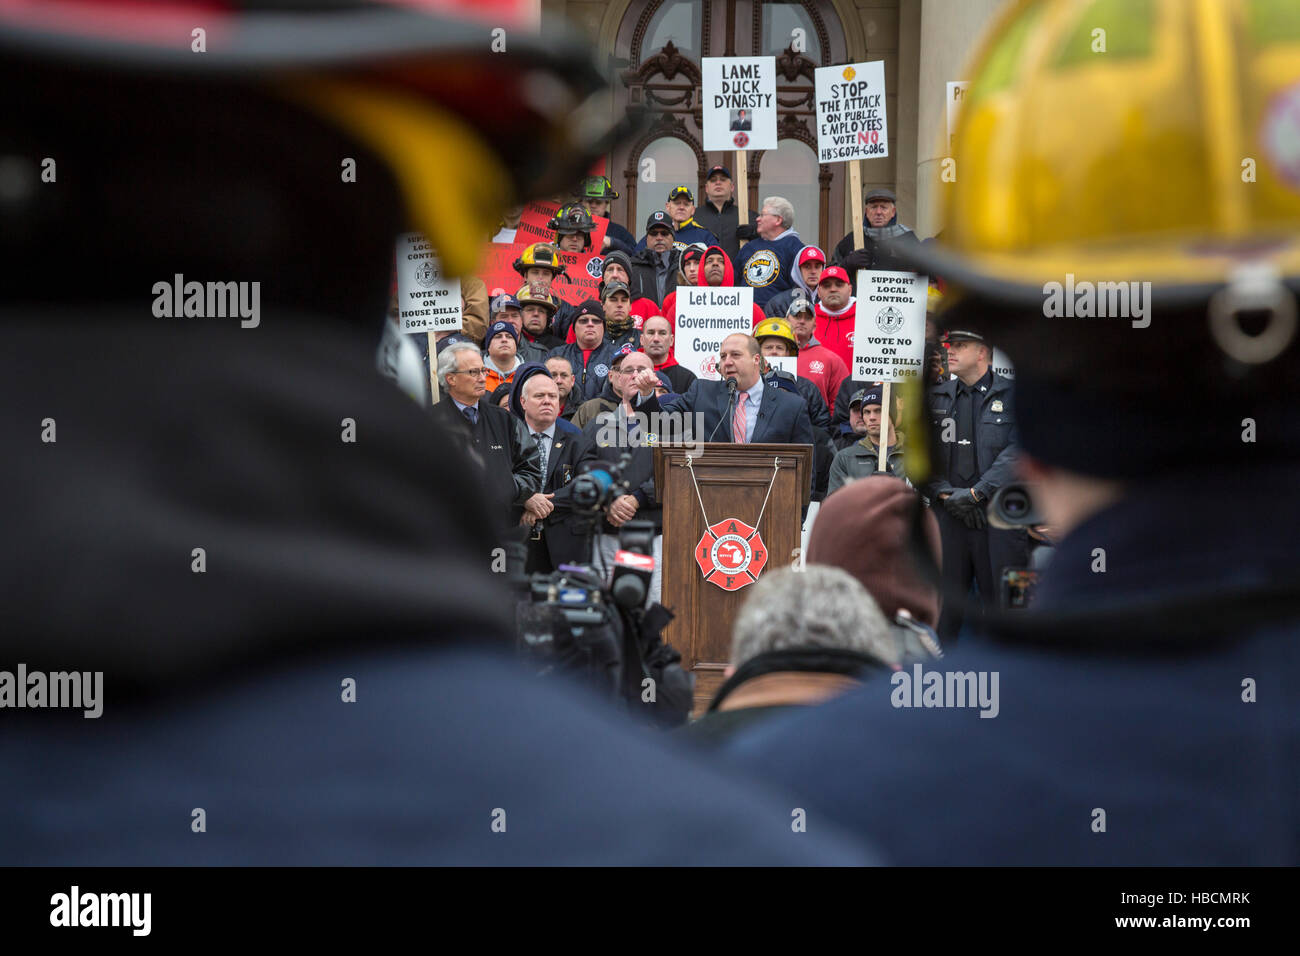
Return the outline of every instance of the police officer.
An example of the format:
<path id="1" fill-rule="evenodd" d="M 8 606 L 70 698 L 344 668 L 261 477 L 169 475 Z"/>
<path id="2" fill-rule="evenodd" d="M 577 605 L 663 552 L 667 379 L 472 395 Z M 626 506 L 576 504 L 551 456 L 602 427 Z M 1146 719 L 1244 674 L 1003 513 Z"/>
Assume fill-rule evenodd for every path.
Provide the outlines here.
<path id="1" fill-rule="evenodd" d="M 1300 151 L 1292 137 L 1300 78 L 1300 40 L 1280 11 L 1239 0 L 1166 6 L 1139 31 L 1145 43 L 1122 63 L 1097 64 L 1065 1 L 1033 0 L 1011 10 L 974 60 L 953 154 L 962 174 L 947 193 L 941 242 L 911 247 L 909 269 L 946 278 L 955 294 L 943 317 L 950 328 L 980 328 L 1015 364 L 1015 406 L 993 411 L 995 381 L 982 396 L 975 441 L 987 426 L 1014 428 L 1031 503 L 1059 540 L 1029 608 L 985 619 L 996 640 L 959 646 L 945 657 L 943 669 L 986 681 L 980 718 L 947 691 L 924 703 L 919 682 L 895 674 L 896 685 L 836 701 L 749 741 L 745 761 L 839 824 L 879 840 L 898 865 L 1296 866 L 1297 755 L 1300 751 L 1300 592 L 1293 530 L 1300 526 L 1300 379 L 1300 302 Z M 1187 75 L 1198 76 L 1200 110 L 1177 109 Z M 1229 147 L 1208 162 L 1179 144 L 1220 141 Z M 1122 211 L 1105 203 L 1117 181 L 1133 186 Z M 1006 138 L 1028 128 L 1037 134 L 1006 151 Z M 1254 157 L 1253 175 L 1243 178 L 1239 157 Z M 1076 128 L 1090 129 L 1087 144 L 1070 140 Z M 943 466 L 956 449 L 937 441 Z M 1101 282 L 1113 295 L 1101 312 Z"/>
<path id="2" fill-rule="evenodd" d="M 942 541 L 945 593 L 965 595 L 975 581 L 982 606 L 996 604 L 1002 569 L 1026 565 L 1028 553 L 1027 536 L 1023 529 L 1003 530 L 989 529 L 985 511 L 994 492 L 1012 478 L 1015 455 L 1015 440 L 1010 381 L 991 370 L 992 349 L 978 331 L 951 330 L 946 337 L 950 372 L 957 374 L 930 389 L 931 423 L 941 438 L 934 479 L 926 489 L 938 515 Z M 957 637 L 963 622 L 962 602 L 947 602 L 939 623 L 939 635 L 947 644 Z"/>

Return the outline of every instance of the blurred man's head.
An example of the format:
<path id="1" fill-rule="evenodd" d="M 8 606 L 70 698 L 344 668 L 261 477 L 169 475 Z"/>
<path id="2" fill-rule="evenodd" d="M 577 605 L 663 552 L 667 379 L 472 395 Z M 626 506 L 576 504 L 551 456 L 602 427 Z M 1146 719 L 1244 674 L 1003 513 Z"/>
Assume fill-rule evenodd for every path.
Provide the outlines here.
<path id="1" fill-rule="evenodd" d="M 736 377 L 740 391 L 748 391 L 759 379 L 761 372 L 761 359 L 758 343 L 752 336 L 742 333 L 735 333 L 724 338 L 721 346 L 719 367 L 723 380 Z"/>
<path id="2" fill-rule="evenodd" d="M 587 244 L 588 240 L 587 234 L 581 233 L 563 233 L 558 238 L 556 244 L 561 251 L 579 253 L 583 251 Z"/>
<path id="3" fill-rule="evenodd" d="M 674 341 L 672 326 L 668 319 L 662 316 L 652 316 L 643 323 L 641 334 L 641 346 L 645 353 L 653 360 L 653 364 L 660 364 L 666 360 L 671 351 Z"/>
<path id="4" fill-rule="evenodd" d="M 531 430 L 535 432 L 543 431 L 553 425 L 558 415 L 561 401 L 558 386 L 549 376 L 538 373 L 531 376 L 524 383 L 521 390 L 520 403 L 524 413 L 525 420 Z"/>
<path id="5" fill-rule="evenodd" d="M 897 646 L 884 612 L 858 580 L 840 568 L 810 564 L 801 571 L 787 566 L 766 571 L 750 588 L 734 622 L 728 676 L 761 654 L 783 651 L 811 651 L 826 649 L 856 652 L 887 665 L 898 661 Z"/>
<path id="6" fill-rule="evenodd" d="M 561 357 L 553 357 L 546 360 L 545 365 L 559 392 L 561 403 L 566 402 L 575 382 L 575 377 L 570 361 Z"/>
<path id="7" fill-rule="evenodd" d="M 541 285 L 543 289 L 549 291 L 555 274 L 549 269 L 537 266 L 532 266 L 527 268 L 523 272 L 523 276 L 525 284 L 531 285 L 537 284 Z"/>

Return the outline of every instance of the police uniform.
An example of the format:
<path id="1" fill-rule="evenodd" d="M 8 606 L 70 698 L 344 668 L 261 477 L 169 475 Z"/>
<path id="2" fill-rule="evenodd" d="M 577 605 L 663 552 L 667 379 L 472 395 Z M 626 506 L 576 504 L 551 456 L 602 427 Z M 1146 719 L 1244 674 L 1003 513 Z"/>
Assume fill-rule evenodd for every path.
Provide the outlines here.
<path id="1" fill-rule="evenodd" d="M 982 606 L 997 605 L 1002 569 L 1028 564 L 1028 537 L 1023 529 L 1002 531 L 987 527 L 987 503 L 997 489 L 1013 478 L 1016 435 L 1011 382 L 990 370 L 969 387 L 954 377 L 929 389 L 931 425 L 939 437 L 933 480 L 926 489 L 939 522 L 943 551 L 944 593 L 967 595 L 973 580 L 977 585 Z M 978 502 L 978 513 L 966 519 L 950 512 L 938 496 L 960 492 L 970 488 Z M 959 602 L 946 602 L 938 627 L 941 640 L 953 641 L 962 627 L 963 613 Z M 984 342 L 975 332 L 953 332 L 948 338 L 966 338 Z"/>

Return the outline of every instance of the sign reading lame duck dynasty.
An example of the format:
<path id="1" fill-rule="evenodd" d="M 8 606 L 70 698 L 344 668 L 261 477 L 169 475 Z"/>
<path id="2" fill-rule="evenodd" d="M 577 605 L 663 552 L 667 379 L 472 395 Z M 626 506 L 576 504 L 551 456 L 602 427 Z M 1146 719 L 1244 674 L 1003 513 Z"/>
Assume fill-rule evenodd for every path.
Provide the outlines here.
<path id="1" fill-rule="evenodd" d="M 718 359 L 723 339 L 734 333 L 750 333 L 753 326 L 753 289 L 747 286 L 725 287 L 702 287 L 680 286 L 677 293 L 674 322 L 675 356 L 678 362 L 701 378 L 719 380 Z"/>
<path id="2" fill-rule="evenodd" d="M 760 57 L 706 57 L 701 60 L 702 108 L 705 150 L 764 150 L 777 148 L 776 60 L 774 56 Z"/>

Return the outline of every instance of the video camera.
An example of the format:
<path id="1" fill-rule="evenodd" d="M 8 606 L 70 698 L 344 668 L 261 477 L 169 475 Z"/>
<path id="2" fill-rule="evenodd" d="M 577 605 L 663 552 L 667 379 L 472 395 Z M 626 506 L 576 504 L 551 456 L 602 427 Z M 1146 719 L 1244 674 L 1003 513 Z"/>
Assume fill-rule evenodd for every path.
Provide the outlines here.
<path id="1" fill-rule="evenodd" d="M 653 543 L 655 532 L 653 522 L 629 521 L 619 528 L 619 547 L 608 587 L 603 573 L 588 565 L 563 565 L 552 573 L 525 574 L 526 547 L 521 540 L 506 543 L 507 576 L 518 597 L 516 652 L 542 675 L 567 674 L 593 687 L 599 693 L 642 708 L 649 702 L 654 720 L 672 727 L 688 717 L 693 697 L 693 678 L 678 667 L 679 654 L 659 639 L 659 633 L 673 616 L 659 604 L 645 606 L 654 566 Z M 625 476 L 632 454 L 626 450 L 615 463 L 595 462 L 573 480 L 570 493 L 571 517 L 586 538 L 589 553 L 596 528 L 609 505 L 620 495 L 631 493 Z M 654 689 L 648 701 L 645 696 L 647 677 Z"/>

